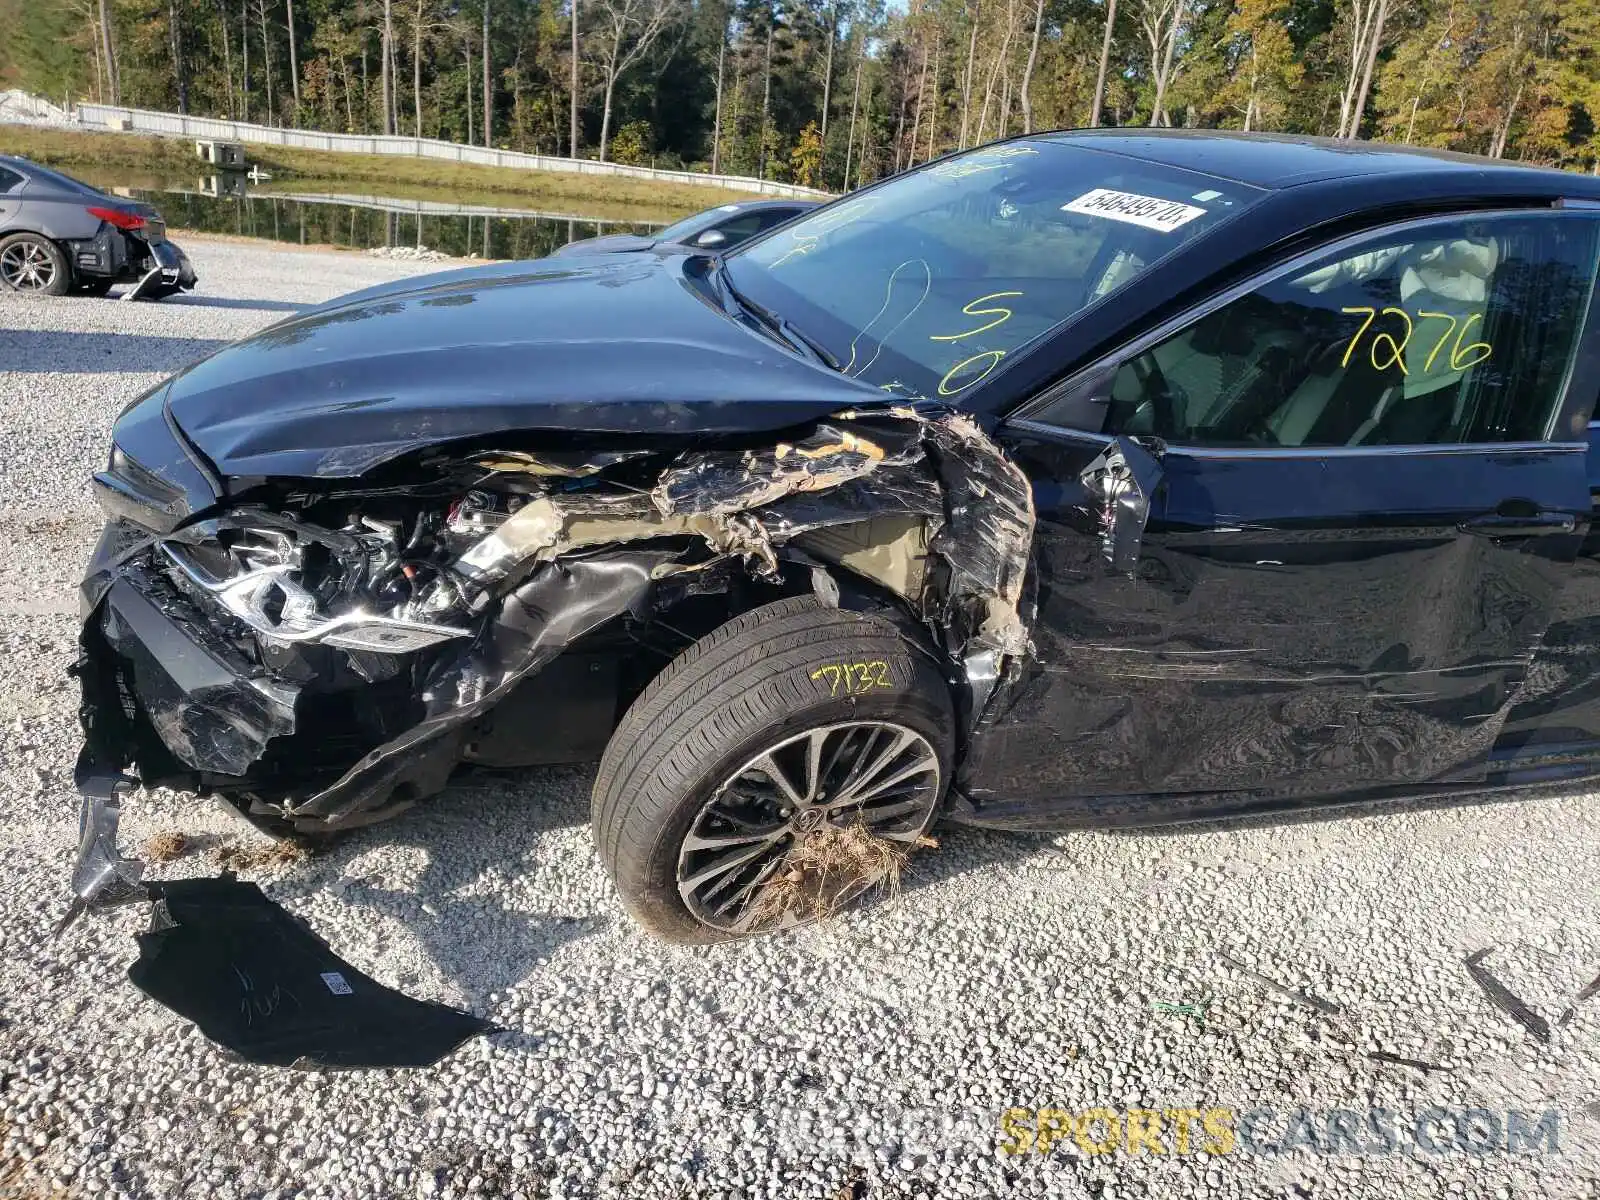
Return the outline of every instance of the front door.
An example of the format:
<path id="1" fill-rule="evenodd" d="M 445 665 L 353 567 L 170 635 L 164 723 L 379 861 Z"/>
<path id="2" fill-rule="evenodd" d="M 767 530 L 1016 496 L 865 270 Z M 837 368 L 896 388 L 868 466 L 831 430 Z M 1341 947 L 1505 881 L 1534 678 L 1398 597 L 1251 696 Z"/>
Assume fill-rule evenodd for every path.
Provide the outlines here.
<path id="1" fill-rule="evenodd" d="M 1063 407 L 1045 402 L 1003 428 L 1002 440 L 1034 481 L 1037 507 L 1035 662 L 991 707 L 966 759 L 966 791 L 981 804 L 1061 808 L 1121 796 L 1136 820 L 1145 794 L 1182 793 L 1200 810 L 1222 793 L 1307 796 L 1477 779 L 1544 632 L 1589 518 L 1585 416 L 1574 425 L 1563 399 L 1584 328 L 1595 266 L 1596 224 L 1588 214 L 1544 212 L 1425 220 L 1371 234 L 1293 263 L 1136 343 L 1084 376 L 1104 386 L 1105 430 L 1088 435 L 1057 423 Z"/>

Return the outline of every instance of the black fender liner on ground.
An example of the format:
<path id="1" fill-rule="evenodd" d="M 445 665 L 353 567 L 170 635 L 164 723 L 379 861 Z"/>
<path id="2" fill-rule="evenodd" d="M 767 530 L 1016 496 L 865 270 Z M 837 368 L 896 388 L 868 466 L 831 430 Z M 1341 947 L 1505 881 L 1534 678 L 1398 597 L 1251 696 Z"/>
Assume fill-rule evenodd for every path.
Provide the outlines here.
<path id="1" fill-rule="evenodd" d="M 129 970 L 129 980 L 153 999 L 195 1023 L 204 1035 L 247 1062 L 264 1065 L 338 1069 L 431 1066 L 472 1037 L 492 1030 L 490 1022 L 459 1009 L 411 998 L 382 985 L 342 960 L 305 924 L 266 897 L 256 885 L 226 874 L 218 878 L 196 878 L 148 884 L 153 903 L 151 929 L 139 936 L 140 954 Z"/>

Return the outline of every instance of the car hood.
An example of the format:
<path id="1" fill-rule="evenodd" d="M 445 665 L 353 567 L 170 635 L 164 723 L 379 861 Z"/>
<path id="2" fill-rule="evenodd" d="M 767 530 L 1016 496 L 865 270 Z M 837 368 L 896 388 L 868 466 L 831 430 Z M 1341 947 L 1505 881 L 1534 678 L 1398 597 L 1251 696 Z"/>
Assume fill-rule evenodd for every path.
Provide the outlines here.
<path id="1" fill-rule="evenodd" d="M 881 391 L 821 368 L 725 314 L 700 296 L 684 271 L 689 259 L 648 255 L 583 262 L 511 263 L 415 278 L 359 292 L 281 322 L 187 369 L 143 403 L 164 403 L 169 417 L 224 477 L 347 477 L 412 450 L 448 441 L 522 431 L 563 431 L 671 438 L 777 430 L 884 397 Z"/>
<path id="2" fill-rule="evenodd" d="M 656 244 L 656 239 L 650 236 L 631 234 L 612 234 L 571 242 L 555 251 L 555 257 L 574 257 L 593 254 L 640 251 L 649 249 Z"/>

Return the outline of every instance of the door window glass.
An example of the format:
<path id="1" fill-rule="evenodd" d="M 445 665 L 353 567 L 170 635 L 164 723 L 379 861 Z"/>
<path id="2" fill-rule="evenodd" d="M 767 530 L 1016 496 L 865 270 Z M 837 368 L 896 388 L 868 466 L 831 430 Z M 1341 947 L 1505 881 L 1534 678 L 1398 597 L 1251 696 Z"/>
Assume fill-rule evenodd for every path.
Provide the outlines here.
<path id="1" fill-rule="evenodd" d="M 1216 310 L 1122 365 L 1113 379 L 1108 430 L 1192 445 L 1321 447 L 1542 440 L 1564 384 L 1586 311 L 1596 267 L 1596 222 L 1585 217 L 1532 215 L 1460 220 L 1382 236 L 1358 249 L 1281 277 Z"/>
<path id="2" fill-rule="evenodd" d="M 4 167 L 0 167 L 0 195 L 11 191 L 23 182 L 23 177 L 16 172 Z"/>
<path id="3" fill-rule="evenodd" d="M 738 215 L 714 227 L 726 236 L 725 246 L 744 241 L 763 228 L 763 214 L 759 211 Z"/>

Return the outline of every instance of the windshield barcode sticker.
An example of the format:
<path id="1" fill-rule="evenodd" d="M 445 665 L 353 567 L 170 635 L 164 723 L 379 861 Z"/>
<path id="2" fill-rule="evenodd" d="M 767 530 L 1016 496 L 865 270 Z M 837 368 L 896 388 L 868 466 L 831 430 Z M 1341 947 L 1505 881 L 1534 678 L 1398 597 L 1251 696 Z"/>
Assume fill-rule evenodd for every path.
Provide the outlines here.
<path id="1" fill-rule="evenodd" d="M 320 976 L 330 992 L 336 995 L 353 995 L 353 990 L 340 972 L 323 972 Z"/>
<path id="2" fill-rule="evenodd" d="M 1120 221 L 1163 232 L 1170 232 L 1205 214 L 1205 209 L 1175 201 L 1106 189 L 1095 189 L 1062 206 L 1062 210 Z"/>

